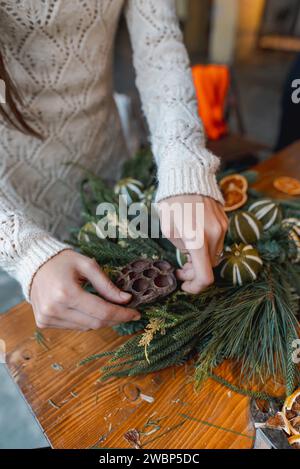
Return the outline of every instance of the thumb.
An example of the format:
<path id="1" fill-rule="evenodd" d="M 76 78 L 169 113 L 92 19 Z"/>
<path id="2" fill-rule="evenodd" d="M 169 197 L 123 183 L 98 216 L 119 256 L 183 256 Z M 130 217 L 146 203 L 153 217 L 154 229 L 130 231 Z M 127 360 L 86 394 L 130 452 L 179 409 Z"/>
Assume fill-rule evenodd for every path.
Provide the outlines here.
<path id="1" fill-rule="evenodd" d="M 78 272 L 88 280 L 99 294 L 105 299 L 111 302 L 118 303 L 127 303 L 131 298 L 130 294 L 122 291 L 115 285 L 101 269 L 97 263 L 95 259 L 86 258 L 86 259 L 80 261 L 78 265 Z"/>

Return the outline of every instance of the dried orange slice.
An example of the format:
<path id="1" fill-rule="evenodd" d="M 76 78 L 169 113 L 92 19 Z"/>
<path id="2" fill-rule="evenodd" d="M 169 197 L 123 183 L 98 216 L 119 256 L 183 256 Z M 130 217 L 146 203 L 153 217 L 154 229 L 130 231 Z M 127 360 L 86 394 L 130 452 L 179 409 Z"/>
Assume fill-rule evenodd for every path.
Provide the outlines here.
<path id="1" fill-rule="evenodd" d="M 300 389 L 297 389 L 293 394 L 287 397 L 284 403 L 283 407 L 283 411 L 285 412 L 292 409 L 295 404 L 299 403 L 298 413 L 299 411 L 300 413 Z"/>
<path id="2" fill-rule="evenodd" d="M 241 207 L 246 203 L 247 199 L 247 194 L 239 189 L 236 188 L 229 191 L 228 191 L 223 194 L 225 203 L 224 208 L 225 212 L 230 212 L 235 210 Z"/>
<path id="3" fill-rule="evenodd" d="M 290 177 L 284 176 L 276 178 L 273 182 L 273 185 L 277 190 L 289 195 L 300 195 L 300 181 L 297 179 Z"/>
<path id="4" fill-rule="evenodd" d="M 247 192 L 248 187 L 248 183 L 247 179 L 243 176 L 238 174 L 231 174 L 221 179 L 219 183 L 221 189 L 224 194 L 233 190 L 237 189 L 245 193 Z"/>
<path id="5" fill-rule="evenodd" d="M 257 428 L 259 427 L 273 429 L 281 429 L 287 433 L 289 436 L 291 433 L 291 431 L 288 419 L 287 418 L 283 412 L 277 412 L 274 416 L 270 417 L 265 423 L 259 424 L 258 423 Z"/>
<path id="6" fill-rule="evenodd" d="M 296 435 L 294 435 L 288 439 L 289 444 L 294 448 L 296 449 L 300 449 L 300 434 Z"/>
<path id="7" fill-rule="evenodd" d="M 288 396 L 283 406 L 283 410 L 282 410 L 286 417 L 289 423 L 289 425 L 291 432 L 295 435 L 300 434 L 300 389 L 296 390 L 291 396 Z"/>

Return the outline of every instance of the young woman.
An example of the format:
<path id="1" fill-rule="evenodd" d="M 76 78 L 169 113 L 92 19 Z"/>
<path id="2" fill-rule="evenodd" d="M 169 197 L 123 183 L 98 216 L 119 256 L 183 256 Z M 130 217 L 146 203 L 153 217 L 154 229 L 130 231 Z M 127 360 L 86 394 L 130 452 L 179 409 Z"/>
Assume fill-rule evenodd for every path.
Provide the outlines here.
<path id="1" fill-rule="evenodd" d="M 25 296 L 32 304 L 38 327 L 54 327 L 87 330 L 138 318 L 140 313 L 125 307 L 130 297 L 112 284 L 94 261 L 73 251 L 63 240 L 67 235 L 67 228 L 79 222 L 78 183 L 82 177 L 81 170 L 65 162 L 78 162 L 104 177 L 116 173 L 124 157 L 124 142 L 119 118 L 113 98 L 112 65 L 114 39 L 120 13 L 124 11 L 132 43 L 137 84 L 150 131 L 152 148 L 158 167 L 158 184 L 157 201 L 197 204 L 202 201 L 205 209 L 204 248 L 191 250 L 189 261 L 178 273 L 184 291 L 198 293 L 213 281 L 212 267 L 216 264 L 222 250 L 227 220 L 222 208 L 222 197 L 215 181 L 218 159 L 205 149 L 203 130 L 197 112 L 197 107 L 188 59 L 176 17 L 174 0 L 9 0 L 0 2 L 1 74 L 7 85 L 7 103 L 3 105 L 0 132 L 0 265 L 21 283 Z M 81 287 L 82 279 L 89 279 L 101 297 L 86 293 Z M 176 226 L 167 226 L 165 208 L 161 208 L 162 227 L 169 236 L 176 231 Z M 187 246 L 184 238 L 173 242 L 182 249 Z"/>

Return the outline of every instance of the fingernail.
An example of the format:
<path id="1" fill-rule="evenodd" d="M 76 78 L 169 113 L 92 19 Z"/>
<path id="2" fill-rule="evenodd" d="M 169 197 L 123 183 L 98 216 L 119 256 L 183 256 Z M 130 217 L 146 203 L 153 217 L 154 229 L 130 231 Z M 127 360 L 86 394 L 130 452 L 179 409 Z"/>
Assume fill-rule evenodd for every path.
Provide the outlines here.
<path id="1" fill-rule="evenodd" d="M 132 319 L 133 321 L 137 321 L 141 319 L 141 315 L 135 315 Z"/>
<path id="2" fill-rule="evenodd" d="M 124 292 L 120 292 L 120 295 L 121 299 L 125 300 L 129 300 L 131 297 L 132 296 L 128 293 Z"/>

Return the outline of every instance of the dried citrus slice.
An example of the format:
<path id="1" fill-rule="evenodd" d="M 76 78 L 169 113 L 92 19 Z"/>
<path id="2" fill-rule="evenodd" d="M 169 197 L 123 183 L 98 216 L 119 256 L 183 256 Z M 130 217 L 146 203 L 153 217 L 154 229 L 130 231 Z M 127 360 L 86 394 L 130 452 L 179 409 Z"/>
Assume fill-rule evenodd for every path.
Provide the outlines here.
<path id="1" fill-rule="evenodd" d="M 289 435 L 291 434 L 291 430 L 290 427 L 289 422 L 284 413 L 282 412 L 277 412 L 274 416 L 270 417 L 265 423 L 259 425 L 260 427 L 272 429 L 281 429 L 287 433 Z"/>
<path id="2" fill-rule="evenodd" d="M 233 190 L 237 189 L 243 192 L 247 192 L 248 187 L 248 183 L 247 179 L 243 176 L 238 174 L 231 174 L 221 179 L 219 183 L 221 189 L 224 194 Z"/>
<path id="3" fill-rule="evenodd" d="M 289 438 L 288 441 L 291 446 L 296 449 L 300 449 L 300 434 L 296 435 L 294 435 Z"/>
<path id="4" fill-rule="evenodd" d="M 248 194 L 236 188 L 231 190 L 224 193 L 224 201 L 225 203 L 224 208 L 225 212 L 228 212 L 233 211 L 241 207 L 246 203 L 247 199 L 247 195 Z"/>
<path id="5" fill-rule="evenodd" d="M 300 389 L 296 390 L 291 396 L 288 396 L 283 406 L 283 410 L 282 410 L 288 420 L 291 432 L 295 435 L 300 434 Z"/>
<path id="6" fill-rule="evenodd" d="M 273 186 L 278 190 L 289 195 L 300 195 L 300 181 L 297 179 L 290 177 L 284 176 L 276 178 L 273 182 Z"/>
<path id="7" fill-rule="evenodd" d="M 283 411 L 292 410 L 293 406 L 298 403 L 299 403 L 299 407 L 298 411 L 300 412 L 300 389 L 297 389 L 293 394 L 287 397 L 284 403 L 283 407 Z"/>
<path id="8" fill-rule="evenodd" d="M 293 434 L 298 435 L 300 435 L 300 415 L 299 415 L 296 417 L 291 419 L 289 423 L 290 423 L 290 427 Z"/>

